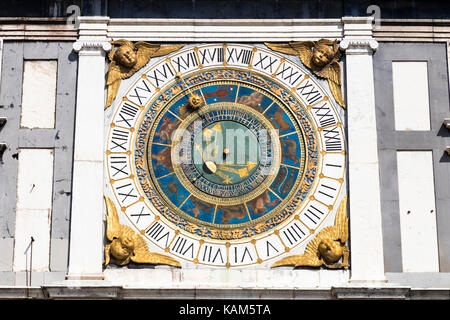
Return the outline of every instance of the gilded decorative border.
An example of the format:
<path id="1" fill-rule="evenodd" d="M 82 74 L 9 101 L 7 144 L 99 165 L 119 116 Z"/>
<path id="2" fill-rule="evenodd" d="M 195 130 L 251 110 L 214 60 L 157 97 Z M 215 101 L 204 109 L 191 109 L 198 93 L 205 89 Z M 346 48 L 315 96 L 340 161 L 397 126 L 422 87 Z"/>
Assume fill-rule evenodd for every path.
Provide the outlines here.
<path id="1" fill-rule="evenodd" d="M 307 196 L 316 177 L 319 158 L 317 138 L 308 115 L 303 106 L 286 90 L 280 86 L 260 76 L 246 71 L 230 69 L 217 69 L 198 73 L 184 79 L 183 83 L 177 83 L 180 90 L 176 90 L 172 87 L 166 90 L 156 98 L 144 117 L 137 132 L 135 160 L 137 175 L 142 188 L 148 198 L 154 206 L 165 218 L 173 223 L 182 230 L 195 235 L 220 240 L 237 240 L 258 235 L 270 230 L 284 221 L 295 212 Z M 147 174 L 145 150 L 149 132 L 159 112 L 177 95 L 191 87 L 206 82 L 215 80 L 226 80 L 243 81 L 260 87 L 278 97 L 293 113 L 296 117 L 304 134 L 308 159 L 301 187 L 291 199 L 284 209 L 266 220 L 244 228 L 220 229 L 197 225 L 183 218 L 168 207 L 161 199 L 153 187 Z"/>

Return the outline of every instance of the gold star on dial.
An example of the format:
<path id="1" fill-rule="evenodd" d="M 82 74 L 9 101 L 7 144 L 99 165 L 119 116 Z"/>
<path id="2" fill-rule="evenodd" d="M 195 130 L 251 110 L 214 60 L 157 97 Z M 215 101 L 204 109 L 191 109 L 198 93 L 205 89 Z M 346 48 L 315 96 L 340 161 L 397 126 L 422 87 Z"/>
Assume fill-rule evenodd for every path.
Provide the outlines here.
<path id="1" fill-rule="evenodd" d="M 225 178 L 223 182 L 226 184 L 230 184 L 231 182 L 231 178 L 227 177 L 228 178 Z"/>

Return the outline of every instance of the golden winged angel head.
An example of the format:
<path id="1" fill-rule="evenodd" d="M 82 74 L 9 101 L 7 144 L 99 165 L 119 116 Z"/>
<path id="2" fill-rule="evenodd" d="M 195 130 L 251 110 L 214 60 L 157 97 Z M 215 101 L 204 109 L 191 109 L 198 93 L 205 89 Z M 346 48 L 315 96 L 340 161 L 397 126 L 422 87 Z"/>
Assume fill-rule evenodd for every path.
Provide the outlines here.
<path id="1" fill-rule="evenodd" d="M 304 254 L 289 256 L 278 261 L 271 266 L 274 267 L 292 265 L 296 267 L 304 266 L 305 267 L 319 267 L 324 266 L 328 268 L 348 268 L 349 249 L 346 245 L 348 238 L 347 198 L 346 195 L 342 200 L 335 217 L 335 225 L 323 228 L 316 236 L 316 237 L 307 244 Z M 339 261 L 342 257 L 342 261 L 340 264 Z"/>
<path id="2" fill-rule="evenodd" d="M 114 56 L 114 60 L 115 60 L 120 64 L 128 68 L 132 68 L 137 62 L 137 54 L 136 49 L 133 44 L 123 44 L 115 51 Z"/>
<path id="3" fill-rule="evenodd" d="M 319 243 L 318 250 L 319 253 L 327 263 L 332 264 L 330 263 L 335 263 L 342 257 L 344 253 L 344 249 L 340 241 L 336 240 L 328 239 L 324 239 Z"/>
<path id="4" fill-rule="evenodd" d="M 107 93 L 107 99 L 105 108 L 110 106 L 115 98 L 121 81 L 123 79 L 129 78 L 148 63 L 151 58 L 164 56 L 179 49 L 185 45 L 174 45 L 162 46 L 159 44 L 154 44 L 141 41 L 134 43 L 128 40 L 122 39 L 109 42 L 114 46 L 108 56 L 110 63 L 107 80 L 106 84 L 108 88 Z"/>
<path id="5" fill-rule="evenodd" d="M 110 246 L 109 250 L 110 255 L 116 259 L 118 261 L 123 261 L 126 263 L 128 263 L 134 251 L 135 244 L 132 238 L 128 236 L 119 236 L 118 238 L 114 238 L 111 243 Z"/>
<path id="6" fill-rule="evenodd" d="M 110 262 L 120 266 L 127 264 L 131 261 L 135 263 L 160 264 L 164 264 L 177 267 L 181 267 L 180 263 L 173 258 L 154 252 L 150 252 L 144 239 L 137 233 L 128 226 L 120 224 L 120 222 L 118 214 L 114 204 L 111 199 L 105 196 L 105 199 L 107 211 L 106 215 L 107 221 L 107 225 L 106 236 L 109 243 L 105 245 L 105 265 L 108 265 Z"/>
<path id="7" fill-rule="evenodd" d="M 327 79 L 329 85 L 332 93 L 338 104 L 345 108 L 345 104 L 342 93 L 341 86 L 341 70 L 339 61 L 342 56 L 337 43 L 337 40 L 321 39 L 317 41 L 310 41 L 290 42 L 286 44 L 270 43 L 265 43 L 267 47 L 275 51 L 291 55 L 297 55 L 305 66 L 311 70 L 317 76 Z"/>
<path id="8" fill-rule="evenodd" d="M 331 43 L 333 47 L 330 46 L 330 42 L 326 42 L 318 40 L 315 44 L 312 51 L 313 51 L 313 56 L 312 54 L 311 60 L 312 64 L 320 68 L 325 66 L 331 62 L 332 62 L 336 55 L 337 45 L 335 42 Z"/>

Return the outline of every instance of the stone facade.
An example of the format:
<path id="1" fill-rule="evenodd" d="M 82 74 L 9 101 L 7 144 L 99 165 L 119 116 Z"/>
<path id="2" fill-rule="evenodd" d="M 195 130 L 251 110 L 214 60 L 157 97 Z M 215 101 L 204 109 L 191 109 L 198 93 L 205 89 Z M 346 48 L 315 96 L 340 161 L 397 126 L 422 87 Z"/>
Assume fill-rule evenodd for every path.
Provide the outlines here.
<path id="1" fill-rule="evenodd" d="M 120 19 L 82 15 L 78 31 L 63 23 L 61 17 L 37 24 L 37 19 L 14 24 L 0 21 L 1 55 L 0 118 L 6 118 L 6 123 L 0 132 L 0 142 L 6 143 L 0 169 L 0 298 L 176 298 L 219 298 L 344 299 L 351 298 L 386 299 L 450 299 L 450 220 L 447 213 L 450 209 L 449 158 L 444 148 L 450 145 L 450 132 L 443 124 L 444 118 L 450 117 L 448 94 L 449 86 L 447 51 L 450 32 L 450 21 L 381 21 L 381 26 L 375 28 L 370 17 L 347 17 L 327 19 L 219 20 L 195 19 Z M 338 39 L 345 56 L 342 65 L 347 111 L 341 111 L 348 141 L 348 181 L 351 266 L 349 270 L 315 270 L 284 267 L 276 269 L 179 269 L 163 266 L 103 267 L 105 238 L 104 177 L 104 122 L 111 114 L 104 110 L 107 55 L 112 46 L 107 41 L 121 39 L 168 43 L 245 42 L 253 43 L 316 40 L 322 38 Z M 435 199 L 436 231 L 424 231 L 429 237 L 434 237 L 439 249 L 435 258 L 439 268 L 433 272 L 410 271 L 404 270 L 406 256 L 402 255 L 402 230 L 396 151 L 431 151 Z M 394 130 L 394 115 L 392 61 L 417 61 L 427 61 L 430 117 L 431 130 L 416 132 Z M 54 128 L 29 128 L 21 125 L 21 109 L 23 92 L 24 60 L 57 61 Z M 38 182 L 19 186 L 21 150 L 50 150 L 53 158 L 50 169 L 52 182 L 47 191 L 51 194 L 51 205 L 43 216 L 33 212 L 40 223 L 32 224 L 20 208 L 32 210 L 45 209 L 23 207 L 18 195 L 24 187 L 32 193 Z M 37 162 L 34 167 L 24 161 L 28 170 L 43 170 Z M 34 247 L 34 268 L 30 260 Z M 18 246 L 20 236 L 23 246 Z M 47 256 L 35 256 L 43 252 Z"/>

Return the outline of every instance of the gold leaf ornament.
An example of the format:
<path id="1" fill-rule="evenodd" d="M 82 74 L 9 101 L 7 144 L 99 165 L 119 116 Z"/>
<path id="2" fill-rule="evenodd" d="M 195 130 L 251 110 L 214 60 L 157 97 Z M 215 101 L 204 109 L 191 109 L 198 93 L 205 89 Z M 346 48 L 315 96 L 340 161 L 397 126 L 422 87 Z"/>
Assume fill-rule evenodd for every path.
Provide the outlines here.
<path id="1" fill-rule="evenodd" d="M 334 226 L 329 226 L 324 228 L 318 233 L 316 237 L 307 244 L 304 254 L 294 255 L 281 259 L 272 265 L 272 267 L 284 266 L 305 267 L 317 267 L 324 266 L 331 269 L 344 268 L 348 268 L 349 249 L 346 245 L 348 238 L 347 196 L 345 196 L 341 202 L 341 203 L 336 214 Z M 340 264 L 339 261 L 342 257 L 342 261 Z"/>
<path id="2" fill-rule="evenodd" d="M 313 73 L 319 77 L 327 79 L 331 91 L 334 98 L 341 107 L 346 108 L 342 93 L 341 70 L 339 62 L 342 56 L 337 41 L 333 41 L 326 39 L 321 39 L 317 41 L 288 42 L 288 44 L 266 43 L 264 44 L 271 50 L 291 55 L 297 55 L 305 66 L 310 69 Z"/>
<path id="3" fill-rule="evenodd" d="M 135 43 L 122 39 L 120 40 L 110 41 L 112 48 L 108 56 L 110 63 L 106 85 L 107 85 L 107 99 L 105 109 L 111 105 L 115 98 L 122 79 L 125 79 L 130 77 L 148 63 L 151 58 L 163 56 L 178 50 L 185 45 L 178 45 L 162 46 L 159 44 L 154 44 L 140 41 Z"/>
<path id="4" fill-rule="evenodd" d="M 159 265 L 161 264 L 179 267 L 182 265 L 176 260 L 165 255 L 149 251 L 147 244 L 143 238 L 128 226 L 120 224 L 118 214 L 115 206 L 111 199 L 105 196 L 105 199 L 107 211 L 107 225 L 106 236 L 110 243 L 105 246 L 105 266 L 111 263 L 122 266 L 127 264 L 131 261 L 135 263 L 142 263 Z"/>

